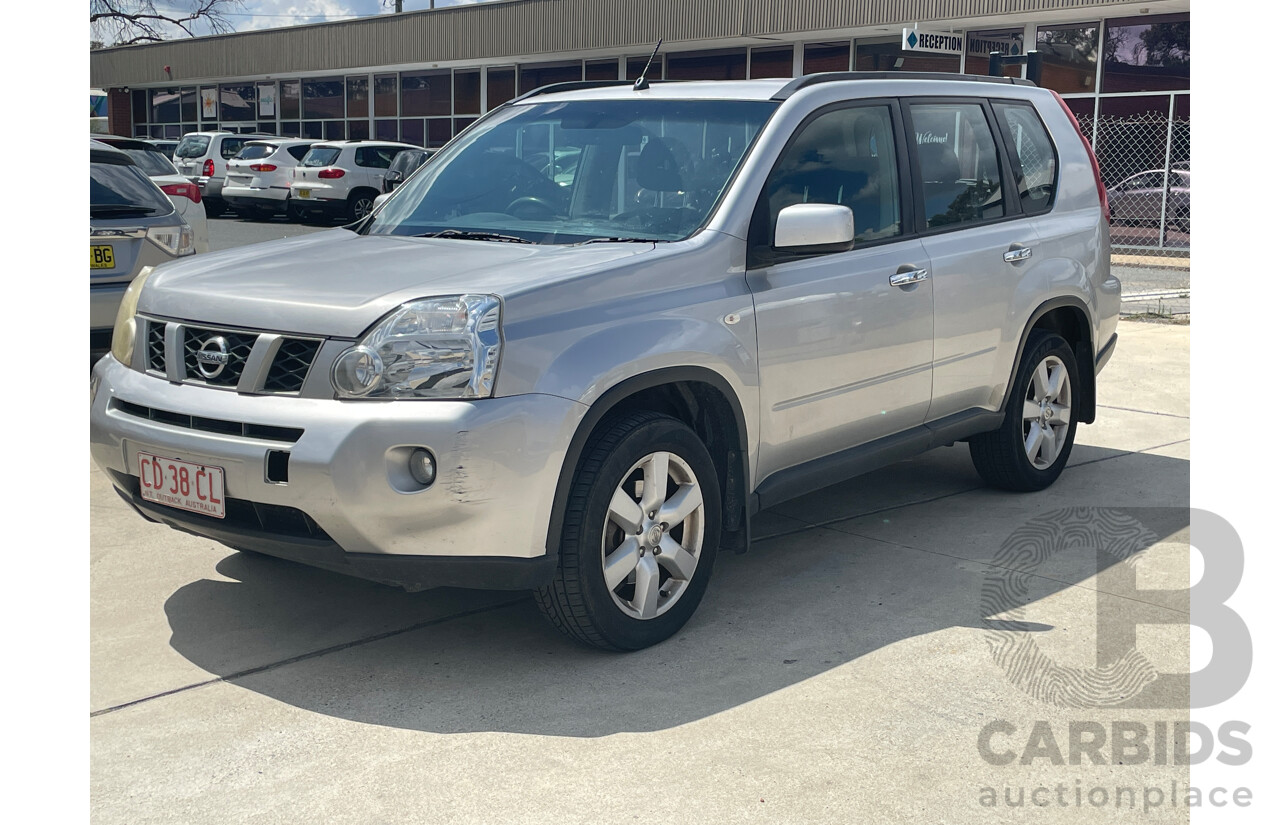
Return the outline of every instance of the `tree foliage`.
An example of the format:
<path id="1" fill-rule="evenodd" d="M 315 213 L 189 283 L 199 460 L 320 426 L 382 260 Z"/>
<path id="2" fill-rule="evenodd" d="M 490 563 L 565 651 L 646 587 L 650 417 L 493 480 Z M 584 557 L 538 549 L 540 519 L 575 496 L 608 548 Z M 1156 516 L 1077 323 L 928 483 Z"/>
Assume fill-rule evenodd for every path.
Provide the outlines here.
<path id="1" fill-rule="evenodd" d="M 127 45 L 166 40 L 185 35 L 194 37 L 199 33 L 228 33 L 235 30 L 227 15 L 231 10 L 243 8 L 243 0 L 165 0 L 159 8 L 154 0 L 90 0 L 90 25 L 93 39 L 116 45 Z"/>

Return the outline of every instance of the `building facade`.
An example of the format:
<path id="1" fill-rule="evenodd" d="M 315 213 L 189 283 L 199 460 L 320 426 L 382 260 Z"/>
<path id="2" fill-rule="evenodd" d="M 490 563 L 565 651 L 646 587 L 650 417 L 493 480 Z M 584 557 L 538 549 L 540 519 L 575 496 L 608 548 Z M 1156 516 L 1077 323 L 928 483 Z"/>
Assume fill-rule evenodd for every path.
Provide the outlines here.
<path id="1" fill-rule="evenodd" d="M 1041 84 L 1061 93 L 1093 142 L 1108 186 L 1130 186 L 1140 175 L 1161 170 L 1167 185 L 1190 163 L 1189 0 L 1157 0 L 1141 3 L 1088 0 L 501 0 L 404 14 L 93 51 L 90 84 L 109 91 L 110 129 L 117 134 L 173 138 L 192 131 L 216 129 L 329 139 L 378 138 L 437 148 L 493 107 L 539 86 L 564 81 L 635 79 L 660 37 L 663 42 L 648 74 L 651 79 L 737 79 L 792 76 L 827 71 L 928 71 L 987 74 L 991 51 L 1015 57 L 1035 48 L 1043 57 Z M 1005 74 L 1025 76 L 1025 64 L 1004 66 Z M 1155 244 L 1181 243 L 1162 228 Z"/>

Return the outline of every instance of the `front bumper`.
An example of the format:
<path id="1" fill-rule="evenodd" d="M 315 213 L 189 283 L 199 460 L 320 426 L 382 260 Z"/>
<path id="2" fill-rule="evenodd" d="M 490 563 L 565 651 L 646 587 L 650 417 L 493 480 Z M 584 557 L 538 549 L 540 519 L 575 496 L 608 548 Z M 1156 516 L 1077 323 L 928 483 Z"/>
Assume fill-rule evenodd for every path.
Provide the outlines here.
<path id="1" fill-rule="evenodd" d="M 554 572 L 556 557 L 547 551 L 547 533 L 559 472 L 572 436 L 587 407 L 552 395 L 526 395 L 475 401 L 346 401 L 245 395 L 193 385 L 177 384 L 127 368 L 109 356 L 93 368 L 99 386 L 91 408 L 91 454 L 125 498 L 147 517 L 227 544 L 413 589 L 447 585 L 519 589 L 546 583 Z M 137 486 L 139 450 L 224 469 L 227 519 L 215 519 L 141 501 Z M 436 458 L 437 478 L 429 488 L 416 490 L 403 463 L 416 445 L 429 449 Z M 258 424 L 257 436 L 232 435 L 179 423 L 182 416 L 197 416 L 200 421 Z M 287 483 L 267 481 L 267 454 L 272 451 L 288 453 Z M 138 413 L 143 408 L 161 412 L 163 420 Z"/>

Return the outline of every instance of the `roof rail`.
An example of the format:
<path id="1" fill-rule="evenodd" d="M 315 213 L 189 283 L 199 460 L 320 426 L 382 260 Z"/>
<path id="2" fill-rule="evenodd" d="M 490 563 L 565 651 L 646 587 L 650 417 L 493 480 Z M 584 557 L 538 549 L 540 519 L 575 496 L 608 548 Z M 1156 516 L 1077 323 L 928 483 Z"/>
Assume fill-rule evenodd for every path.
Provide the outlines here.
<path id="1" fill-rule="evenodd" d="M 1018 78 L 998 77 L 979 75 L 956 74 L 937 72 L 911 72 L 889 71 L 879 72 L 852 71 L 848 72 L 831 72 L 806 75 L 795 79 L 773 95 L 771 99 L 777 101 L 785 100 L 795 93 L 805 88 L 824 83 L 846 81 L 896 79 L 905 80 L 937 80 L 979 82 L 1034 86 L 1031 81 Z"/>
<path id="2" fill-rule="evenodd" d="M 550 84 L 536 88 L 515 98 L 509 102 L 514 103 L 531 97 L 560 92 L 574 91 L 587 89 L 634 85 L 635 80 L 601 80 L 599 81 L 573 81 Z M 651 80 L 650 83 L 664 83 L 669 81 Z"/>

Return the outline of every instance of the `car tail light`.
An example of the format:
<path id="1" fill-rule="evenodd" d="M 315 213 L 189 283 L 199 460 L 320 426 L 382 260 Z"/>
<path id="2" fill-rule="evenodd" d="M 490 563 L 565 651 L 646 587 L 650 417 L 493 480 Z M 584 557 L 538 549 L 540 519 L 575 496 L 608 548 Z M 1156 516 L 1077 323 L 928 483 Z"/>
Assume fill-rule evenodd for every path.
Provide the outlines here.
<path id="1" fill-rule="evenodd" d="M 321 179 L 335 179 L 343 177 L 345 174 L 345 170 L 338 168 L 332 168 L 328 169 L 323 169 L 319 171 L 318 176 Z"/>
<path id="2" fill-rule="evenodd" d="M 202 174 L 206 177 L 212 177 L 215 173 L 215 167 L 212 159 L 206 159 L 203 168 Z"/>
<path id="3" fill-rule="evenodd" d="M 1090 160 L 1103 214 L 1108 224 L 1111 224 L 1111 212 L 1106 188 L 1103 182 L 1098 162 L 1090 141 L 1084 136 L 1078 121 L 1066 102 L 1055 90 L 1051 92 L 1060 105 L 1074 127 L 1077 135 L 1083 144 Z"/>
<path id="4" fill-rule="evenodd" d="M 185 197 L 197 204 L 201 202 L 201 197 L 199 188 L 196 184 L 189 182 L 184 183 L 179 183 L 169 184 L 161 186 L 162 191 L 169 195 Z"/>
<path id="5" fill-rule="evenodd" d="M 269 172 L 276 171 L 278 167 L 276 165 L 268 163 L 262 163 L 258 164 L 251 164 L 249 168 L 254 171 L 263 172 Z"/>

